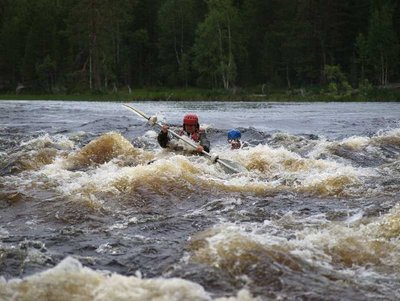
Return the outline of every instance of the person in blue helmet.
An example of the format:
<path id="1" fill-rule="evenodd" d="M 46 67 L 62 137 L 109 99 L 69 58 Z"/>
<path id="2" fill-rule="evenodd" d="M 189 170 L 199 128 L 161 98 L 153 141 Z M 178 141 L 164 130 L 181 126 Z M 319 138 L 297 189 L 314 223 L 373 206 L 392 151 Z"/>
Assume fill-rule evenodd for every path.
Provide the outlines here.
<path id="1" fill-rule="evenodd" d="M 239 130 L 235 129 L 230 129 L 232 130 L 229 130 L 227 135 L 228 141 L 228 142 L 231 146 L 231 149 L 239 149 L 242 147 L 241 138 L 241 133 Z"/>

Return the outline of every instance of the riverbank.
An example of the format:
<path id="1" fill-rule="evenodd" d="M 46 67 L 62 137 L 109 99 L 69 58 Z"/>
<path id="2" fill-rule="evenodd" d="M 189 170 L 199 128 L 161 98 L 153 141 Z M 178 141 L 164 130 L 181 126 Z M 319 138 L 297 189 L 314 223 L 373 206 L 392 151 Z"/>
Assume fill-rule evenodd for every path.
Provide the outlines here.
<path id="1" fill-rule="evenodd" d="M 88 92 L 68 94 L 60 93 L 44 94 L 27 92 L 18 94 L 12 93 L 0 94 L 0 100 L 66 100 L 89 101 L 141 101 L 145 100 L 158 101 L 279 101 L 292 101 L 297 102 L 308 101 L 306 102 L 320 101 L 369 102 L 380 101 L 385 102 L 400 101 L 400 89 L 380 89 L 376 88 L 369 91 L 362 91 L 354 90 L 350 93 L 344 94 L 335 94 L 309 89 L 278 90 L 261 93 L 255 89 L 249 90 L 245 90 L 239 89 L 226 91 L 226 90 L 197 89 L 193 88 L 183 89 L 153 88 L 146 88 L 127 91 L 123 90 L 115 92 L 98 92 L 94 93 Z"/>

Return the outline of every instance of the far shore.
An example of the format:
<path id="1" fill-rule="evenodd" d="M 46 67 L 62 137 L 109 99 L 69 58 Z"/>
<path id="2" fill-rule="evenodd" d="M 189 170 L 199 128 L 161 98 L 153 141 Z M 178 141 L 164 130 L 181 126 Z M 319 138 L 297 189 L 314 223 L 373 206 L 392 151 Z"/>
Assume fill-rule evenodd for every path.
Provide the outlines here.
<path id="1" fill-rule="evenodd" d="M 354 89 L 351 93 L 341 94 L 324 93 L 319 91 L 303 89 L 281 90 L 271 91 L 267 93 L 261 93 L 253 88 L 253 91 L 235 90 L 228 91 L 222 90 L 200 89 L 193 88 L 183 89 L 153 88 L 145 88 L 130 91 L 130 92 L 122 90 L 117 92 L 93 92 L 71 93 L 51 93 L 45 94 L 26 91 L 18 94 L 14 93 L 6 93 L 0 94 L 0 100 L 54 100 L 77 101 L 119 101 L 123 102 L 130 101 L 259 101 L 264 102 L 268 101 L 273 102 L 331 102 L 335 101 L 340 102 L 400 102 L 400 89 L 380 89 L 376 88 L 366 92 L 360 92 Z"/>

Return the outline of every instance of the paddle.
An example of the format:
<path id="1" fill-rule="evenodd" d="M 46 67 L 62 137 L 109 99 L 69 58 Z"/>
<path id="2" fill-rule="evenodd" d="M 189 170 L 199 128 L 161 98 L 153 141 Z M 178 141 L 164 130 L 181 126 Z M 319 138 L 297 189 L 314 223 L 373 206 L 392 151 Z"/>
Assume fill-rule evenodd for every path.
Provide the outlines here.
<path id="1" fill-rule="evenodd" d="M 230 173 L 234 173 L 247 172 L 247 169 L 243 166 L 235 162 L 226 159 L 222 159 L 217 157 L 216 162 L 220 164 L 226 171 Z M 194 148 L 198 148 L 196 144 L 190 140 L 186 139 L 183 137 L 174 132 L 175 131 L 170 130 L 169 133 L 170 133 L 176 138 L 180 140 L 181 140 L 189 145 Z M 124 106 L 138 115 L 144 118 L 149 121 L 150 117 L 149 117 L 144 113 L 137 109 L 129 105 L 125 104 L 122 105 Z M 206 153 L 203 149 L 202 154 L 205 156 L 209 159 L 212 160 L 212 156 L 207 151 Z M 161 124 L 157 122 L 155 124 L 161 128 L 162 128 L 162 124 Z"/>

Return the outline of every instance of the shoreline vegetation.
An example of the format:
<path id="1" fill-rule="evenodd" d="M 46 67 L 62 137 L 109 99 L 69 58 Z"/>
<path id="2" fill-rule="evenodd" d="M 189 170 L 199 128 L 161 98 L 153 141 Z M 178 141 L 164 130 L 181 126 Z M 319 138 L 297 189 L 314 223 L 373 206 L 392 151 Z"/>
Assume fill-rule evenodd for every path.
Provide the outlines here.
<path id="1" fill-rule="evenodd" d="M 107 101 L 149 100 L 178 101 L 366 101 L 400 101 L 400 1 L 297 1 L 295 5 L 289 5 L 290 1 L 262 0 L 213 0 L 201 1 L 179 0 L 127 0 L 105 1 L 83 0 L 1 0 L 0 5 L 0 99 L 41 99 Z"/>
<path id="2" fill-rule="evenodd" d="M 0 94 L 0 100 L 46 100 L 87 101 L 194 101 L 250 101 L 303 102 L 317 101 L 324 102 L 330 102 L 334 101 L 341 102 L 400 102 L 400 88 L 371 88 L 365 91 L 354 89 L 345 93 L 328 92 L 318 89 L 305 89 L 277 90 L 265 92 L 255 89 L 246 90 L 242 89 L 230 90 L 216 89 L 178 88 L 174 89 L 161 87 L 154 87 L 152 88 L 146 88 L 108 92 L 90 92 L 90 91 L 78 93 L 50 93 L 44 94 L 31 92 L 13 93 L 4 93 Z"/>

